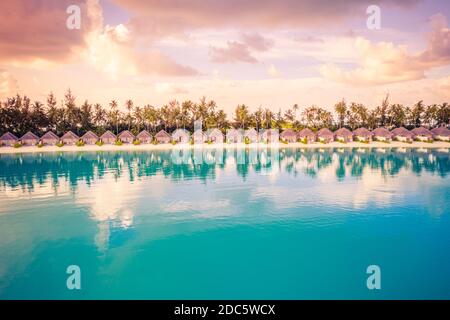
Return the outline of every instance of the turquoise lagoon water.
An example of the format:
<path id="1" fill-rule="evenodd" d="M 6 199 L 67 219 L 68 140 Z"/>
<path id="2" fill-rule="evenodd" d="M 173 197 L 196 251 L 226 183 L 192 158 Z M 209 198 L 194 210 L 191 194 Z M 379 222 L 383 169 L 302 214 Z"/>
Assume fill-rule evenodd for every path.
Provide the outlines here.
<path id="1" fill-rule="evenodd" d="M 95 152 L 0 155 L 0 298 L 75 299 L 107 298 L 140 299 L 431 299 L 450 299 L 450 155 L 444 151 L 401 149 L 397 150 L 341 149 L 320 150 L 282 149 L 277 150 L 210 149 L 202 151 Z M 368 290 L 366 269 L 370 264 L 381 267 L 381 290 Z M 68 290 L 66 268 L 75 264 L 81 269 L 81 290 Z"/>

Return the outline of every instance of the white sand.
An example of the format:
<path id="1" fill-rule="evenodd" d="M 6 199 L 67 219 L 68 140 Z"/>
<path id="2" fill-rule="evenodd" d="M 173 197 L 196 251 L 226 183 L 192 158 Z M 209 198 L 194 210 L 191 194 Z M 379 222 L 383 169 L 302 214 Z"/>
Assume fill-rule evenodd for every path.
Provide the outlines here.
<path id="1" fill-rule="evenodd" d="M 274 144 L 269 144 L 257 143 L 247 145 L 243 143 L 231 144 L 206 144 L 198 145 L 180 144 L 176 145 L 168 144 L 158 144 L 160 145 L 146 144 L 137 145 L 129 144 L 123 144 L 122 146 L 110 145 L 96 146 L 98 145 L 86 145 L 81 147 L 73 146 L 65 146 L 61 147 L 53 146 L 45 146 L 41 148 L 34 146 L 24 146 L 19 148 L 7 147 L 0 147 L 0 154 L 29 153 L 58 152 L 102 151 L 132 151 L 155 150 L 167 150 L 183 148 L 215 148 L 219 147 L 232 148 L 267 148 L 269 147 L 315 149 L 314 148 L 322 149 L 327 148 L 419 148 L 450 149 L 450 142 L 435 141 L 434 143 L 419 142 L 408 143 L 395 141 L 390 143 L 376 142 L 372 142 L 368 144 L 357 142 L 344 143 L 334 142 L 325 144 L 319 143 L 308 144 L 298 143 L 292 143 L 286 144 L 282 143 Z"/>

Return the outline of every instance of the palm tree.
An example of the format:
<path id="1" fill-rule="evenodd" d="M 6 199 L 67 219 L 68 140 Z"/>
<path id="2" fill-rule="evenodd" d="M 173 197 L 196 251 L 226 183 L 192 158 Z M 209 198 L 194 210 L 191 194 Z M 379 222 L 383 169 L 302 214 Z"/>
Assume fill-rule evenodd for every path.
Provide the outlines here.
<path id="1" fill-rule="evenodd" d="M 126 109 L 128 112 L 126 119 L 128 124 L 128 130 L 132 129 L 131 128 L 131 124 L 132 120 L 131 112 L 133 108 L 133 101 L 131 99 L 127 99 L 129 100 L 126 100 L 125 105 Z"/>
<path id="2" fill-rule="evenodd" d="M 116 132 L 116 136 L 118 133 L 118 123 L 120 118 L 120 114 L 119 114 L 117 101 L 113 100 L 109 103 L 111 109 L 109 113 L 109 117 L 112 124 L 115 125 Z"/>
<path id="3" fill-rule="evenodd" d="M 339 126 L 340 128 L 344 126 L 345 118 L 347 114 L 347 108 L 346 103 L 344 99 L 341 100 L 341 101 L 336 104 L 335 103 L 334 109 L 338 116 Z"/>
<path id="4" fill-rule="evenodd" d="M 102 130 L 103 132 L 106 119 L 106 112 L 100 104 L 96 103 L 94 106 L 94 112 L 93 119 L 94 125 L 98 128 L 100 127 Z"/>
<path id="5" fill-rule="evenodd" d="M 238 123 L 239 123 L 242 129 L 245 129 L 245 124 L 249 117 L 249 111 L 247 106 L 243 104 L 242 105 L 238 105 L 235 110 L 235 118 L 234 120 Z"/>

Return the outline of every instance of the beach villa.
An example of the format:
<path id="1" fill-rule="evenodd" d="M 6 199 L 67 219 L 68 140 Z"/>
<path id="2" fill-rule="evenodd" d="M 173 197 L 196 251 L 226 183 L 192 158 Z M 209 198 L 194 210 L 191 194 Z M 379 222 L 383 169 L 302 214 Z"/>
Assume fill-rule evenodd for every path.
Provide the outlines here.
<path id="1" fill-rule="evenodd" d="M 261 141 L 267 143 L 278 143 L 279 141 L 279 134 L 278 130 L 274 129 L 267 129 L 263 131 L 261 135 Z"/>
<path id="2" fill-rule="evenodd" d="M 213 143 L 219 143 L 219 144 L 224 142 L 224 137 L 222 133 L 219 129 L 215 128 L 207 131 L 207 139 Z"/>
<path id="3" fill-rule="evenodd" d="M 290 129 L 285 129 L 280 135 L 280 137 L 283 141 L 291 143 L 295 143 L 297 140 L 297 134 L 294 130 Z"/>
<path id="4" fill-rule="evenodd" d="M 52 131 L 48 131 L 42 136 L 40 140 L 43 145 L 56 145 L 59 141 L 60 140 L 58 136 L 54 133 Z"/>
<path id="5" fill-rule="evenodd" d="M 390 142 L 392 139 L 392 133 L 387 129 L 383 127 L 379 127 L 372 131 L 373 135 L 373 139 L 377 141 L 388 142 Z"/>
<path id="6" fill-rule="evenodd" d="M 81 138 L 81 139 L 84 143 L 88 145 L 92 145 L 96 144 L 96 143 L 99 139 L 99 138 L 94 132 L 90 131 L 87 131 Z"/>
<path id="7" fill-rule="evenodd" d="M 316 141 L 316 135 L 313 131 L 308 128 L 303 128 L 298 134 L 299 139 L 307 143 L 312 143 Z"/>
<path id="8" fill-rule="evenodd" d="M 321 128 L 317 133 L 317 137 L 318 141 L 325 143 L 328 143 L 334 140 L 334 134 L 327 128 Z"/>
<path id="9" fill-rule="evenodd" d="M 151 134 L 146 130 L 142 130 L 136 137 L 139 141 L 139 142 L 144 144 L 148 144 L 152 142 L 152 138 L 153 138 Z"/>
<path id="10" fill-rule="evenodd" d="M 122 143 L 131 144 L 135 140 L 135 136 L 128 130 L 124 130 L 126 131 L 122 131 L 118 136 L 118 140 L 119 138 Z"/>
<path id="11" fill-rule="evenodd" d="M 393 139 L 403 142 L 412 142 L 414 137 L 414 134 L 410 131 L 403 127 L 398 127 L 400 128 L 396 128 L 391 131 Z"/>
<path id="12" fill-rule="evenodd" d="M 243 141 L 243 135 L 242 130 L 240 130 L 232 128 L 233 129 L 229 129 L 226 134 L 226 141 L 229 143 L 242 143 Z"/>
<path id="13" fill-rule="evenodd" d="M 75 134 L 71 131 L 67 131 L 61 138 L 61 141 L 66 145 L 72 145 L 76 144 L 79 140 L 80 138 Z"/>
<path id="14" fill-rule="evenodd" d="M 345 143 L 353 141 L 353 135 L 351 131 L 346 128 L 342 127 L 334 132 L 334 136 L 336 141 L 345 142 Z"/>
<path id="15" fill-rule="evenodd" d="M 257 143 L 259 141 L 259 137 L 258 133 L 254 128 L 250 128 L 250 129 L 245 130 L 244 134 L 244 138 L 248 139 L 249 143 Z"/>
<path id="16" fill-rule="evenodd" d="M 414 134 L 414 139 L 418 140 L 419 141 L 432 141 L 433 139 L 433 135 L 431 131 L 423 127 L 418 127 L 420 128 L 415 128 L 410 131 Z"/>
<path id="17" fill-rule="evenodd" d="M 172 138 L 165 130 L 161 130 L 155 135 L 155 139 L 158 143 L 163 144 L 170 143 L 172 139 Z"/>
<path id="18" fill-rule="evenodd" d="M 114 144 L 117 139 L 115 134 L 114 134 L 109 130 L 102 134 L 100 138 L 104 145 L 105 144 Z"/>
<path id="19" fill-rule="evenodd" d="M 196 144 L 204 144 L 202 143 L 206 142 L 207 138 L 203 131 L 200 129 L 199 129 L 195 131 L 192 136 L 195 145 Z"/>
<path id="20" fill-rule="evenodd" d="M 7 132 L 0 137 L 0 142 L 1 146 L 12 146 L 16 143 L 17 143 L 19 139 L 13 134 L 9 132 Z"/>
<path id="21" fill-rule="evenodd" d="M 442 127 L 435 128 L 431 130 L 433 137 L 435 140 L 446 141 L 450 141 L 450 130 L 445 126 L 440 126 Z"/>
<path id="22" fill-rule="evenodd" d="M 175 141 L 176 143 L 183 144 L 189 143 L 190 137 L 190 132 L 184 129 L 176 129 L 172 134 L 172 141 Z"/>
<path id="23" fill-rule="evenodd" d="M 362 142 L 370 142 L 372 139 L 373 133 L 369 130 L 367 128 L 361 127 L 363 128 L 359 128 L 353 131 L 353 134 L 354 140 Z"/>
<path id="24" fill-rule="evenodd" d="M 21 144 L 27 146 L 33 146 L 39 143 L 39 137 L 33 133 L 29 131 L 20 138 Z"/>

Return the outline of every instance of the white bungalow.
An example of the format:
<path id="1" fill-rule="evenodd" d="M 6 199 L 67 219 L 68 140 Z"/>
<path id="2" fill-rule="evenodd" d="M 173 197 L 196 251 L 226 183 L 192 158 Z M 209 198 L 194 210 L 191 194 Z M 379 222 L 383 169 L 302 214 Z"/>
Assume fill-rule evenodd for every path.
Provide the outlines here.
<path id="1" fill-rule="evenodd" d="M 23 145 L 27 146 L 31 146 L 36 145 L 39 141 L 39 137 L 37 136 L 33 133 L 29 131 L 21 137 L 20 140 L 22 144 Z"/>
<path id="2" fill-rule="evenodd" d="M 183 129 L 176 129 L 172 134 L 172 141 L 173 141 L 180 144 L 184 144 L 189 143 L 190 138 L 190 134 L 187 130 Z"/>
<path id="3" fill-rule="evenodd" d="M 253 128 L 249 128 L 251 129 L 246 130 L 244 134 L 244 137 L 247 138 L 250 143 L 258 143 L 259 139 L 259 137 L 258 132 Z"/>
<path id="4" fill-rule="evenodd" d="M 435 128 L 431 130 L 433 137 L 435 140 L 446 141 L 450 141 L 450 131 L 447 127 L 443 126 L 437 128 Z"/>
<path id="5" fill-rule="evenodd" d="M 13 134 L 9 132 L 7 132 L 1 136 L 0 139 L 0 145 L 5 146 L 12 146 L 17 143 L 19 139 Z"/>
<path id="6" fill-rule="evenodd" d="M 202 143 L 206 142 L 207 138 L 206 136 L 201 129 L 199 129 L 195 131 L 192 136 L 194 144 L 204 144 Z"/>
<path id="7" fill-rule="evenodd" d="M 207 132 L 207 139 L 213 143 L 219 143 L 219 144 L 224 142 L 224 137 L 222 133 L 219 129 L 215 128 L 210 130 Z"/>
<path id="8" fill-rule="evenodd" d="M 244 137 L 243 130 L 237 129 L 232 128 L 232 129 L 227 130 L 226 137 L 226 141 L 229 143 L 242 143 Z"/>
<path id="9" fill-rule="evenodd" d="M 279 141 L 279 131 L 275 129 L 265 129 L 260 135 L 260 140 L 266 143 L 278 143 Z"/>

